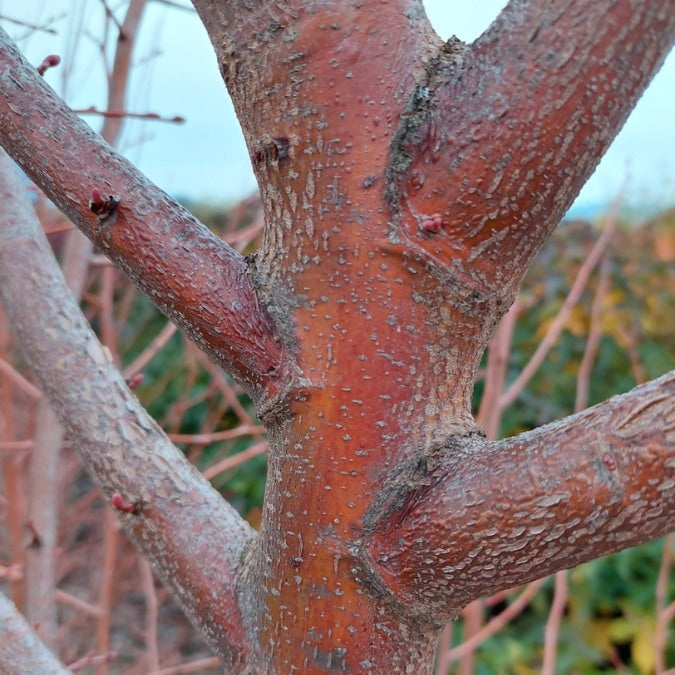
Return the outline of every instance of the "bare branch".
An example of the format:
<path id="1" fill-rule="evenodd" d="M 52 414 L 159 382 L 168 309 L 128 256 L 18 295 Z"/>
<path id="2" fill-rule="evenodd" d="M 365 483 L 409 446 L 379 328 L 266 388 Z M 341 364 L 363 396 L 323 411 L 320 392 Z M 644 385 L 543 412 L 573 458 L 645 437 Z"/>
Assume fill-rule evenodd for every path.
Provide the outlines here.
<path id="1" fill-rule="evenodd" d="M 255 394 L 278 377 L 284 361 L 282 348 L 276 339 L 272 324 L 259 303 L 243 258 L 207 230 L 178 204 L 150 183 L 131 165 L 108 146 L 58 98 L 24 59 L 5 33 L 0 31 L 0 140 L 26 172 L 93 242 L 109 255 L 154 302 L 220 364 Z M 89 202 L 94 188 L 104 195 L 120 195 L 120 206 L 108 217 L 97 217 L 90 209 Z"/>
<path id="2" fill-rule="evenodd" d="M 178 2 L 175 2 L 171 0 L 155 0 L 158 4 L 162 4 L 167 6 L 173 9 L 177 9 L 182 10 L 188 12 L 195 12 L 194 8 L 189 6 L 184 5 Z"/>
<path id="3" fill-rule="evenodd" d="M 592 302 L 588 336 L 584 352 L 577 374 L 577 382 L 574 412 L 578 412 L 588 407 L 589 395 L 589 386 L 591 375 L 599 349 L 601 339 L 603 334 L 601 322 L 603 307 L 610 285 L 610 261 L 608 257 L 604 257 L 600 266 L 598 285 Z"/>
<path id="4" fill-rule="evenodd" d="M 262 441 L 251 446 L 247 449 L 224 459 L 207 468 L 203 473 L 206 479 L 210 479 L 223 472 L 231 469 L 242 464 L 253 457 L 263 454 L 268 450 L 268 445 L 267 441 Z"/>
<path id="5" fill-rule="evenodd" d="M 75 673 L 89 666 L 97 665 L 99 668 L 107 669 L 107 665 L 116 659 L 118 655 L 115 651 L 109 651 L 111 652 L 99 653 L 91 652 L 86 654 L 85 656 L 70 664 L 69 665 L 69 670 Z M 101 672 L 107 672 L 105 670 Z"/>
<path id="6" fill-rule="evenodd" d="M 656 673 L 662 673 L 666 669 L 665 656 L 667 641 L 668 624 L 675 612 L 675 602 L 671 606 L 671 613 L 668 617 L 666 610 L 666 604 L 668 597 L 668 588 L 674 556 L 675 542 L 675 535 L 671 534 L 664 539 L 662 558 L 655 590 L 656 609 L 657 613 L 654 634 L 654 646 L 656 661 Z"/>
<path id="7" fill-rule="evenodd" d="M 545 635 L 544 654 L 542 668 L 542 675 L 555 675 L 556 669 L 556 661 L 558 637 L 562 618 L 567 604 L 568 593 L 567 572 L 563 570 L 556 573 L 555 578 L 555 587 L 553 601 L 549 613 L 545 628 Z"/>
<path id="8" fill-rule="evenodd" d="M 56 35 L 57 31 L 52 28 L 50 28 L 48 24 L 54 21 L 52 18 L 48 23 L 44 24 L 36 24 L 13 18 L 9 17 L 5 15 L 0 15 L 0 20 L 6 21 L 13 24 L 29 28 L 32 31 L 38 31 Z"/>
<path id="9" fill-rule="evenodd" d="M 234 573 L 243 549 L 252 534 L 251 529 L 179 452 L 153 420 L 148 417 L 97 340 L 68 291 L 58 266 L 27 200 L 23 186 L 6 154 L 2 153 L 0 195 L 4 207 L 0 215 L 0 290 L 11 324 L 38 379 L 88 469 L 109 499 L 115 492 L 143 507 L 120 516 L 126 529 L 158 574 L 227 664 L 241 659 L 246 647 L 234 587 Z M 219 589 L 214 599 L 213 588 Z"/>
<path id="10" fill-rule="evenodd" d="M 381 575 L 406 595 L 409 602 L 425 613 L 454 614 L 465 604 L 483 594 L 530 581 L 603 555 L 656 538 L 675 529 L 675 371 L 587 410 L 519 436 L 495 443 L 468 439 L 452 442 L 419 465 L 400 468 L 371 519 L 376 534 L 370 551 Z"/>
<path id="11" fill-rule="evenodd" d="M 145 367 L 167 343 L 176 332 L 176 326 L 172 323 L 168 321 L 165 326 L 152 341 L 123 371 L 125 378 L 129 379 L 140 373 Z"/>
<path id="12" fill-rule="evenodd" d="M 3 628 L 0 632 L 0 671 L 7 675 L 21 675 L 27 673 L 40 673 L 46 675 L 67 675 L 70 671 L 63 667 L 48 649 L 44 645 L 10 600 L 0 593 L 0 624 Z"/>
<path id="13" fill-rule="evenodd" d="M 134 119 L 181 124 L 185 122 L 185 118 L 181 116 L 162 116 L 156 113 L 149 112 L 147 113 L 139 113 L 122 110 L 100 110 L 94 106 L 80 109 L 74 109 L 73 112 L 82 115 L 98 115 L 108 119 L 114 119 L 118 120 L 127 119 Z"/>
<path id="14" fill-rule="evenodd" d="M 203 659 L 160 670 L 153 675 L 186 675 L 189 673 L 197 673 L 202 672 L 206 669 L 216 667 L 220 664 L 215 659 L 209 658 Z"/>
<path id="15" fill-rule="evenodd" d="M 495 616 L 479 630 L 469 639 L 447 652 L 444 657 L 449 662 L 459 659 L 468 653 L 476 649 L 485 641 L 497 633 L 516 617 L 525 610 L 542 585 L 546 582 L 545 578 L 531 582 L 516 599 L 501 612 Z"/>
<path id="16" fill-rule="evenodd" d="M 25 378 L 5 360 L 0 358 L 0 373 L 1 373 L 13 382 L 13 384 L 25 392 L 29 396 L 34 399 L 39 400 L 43 393 L 29 381 Z"/>
<path id="17" fill-rule="evenodd" d="M 675 0 L 636 3 L 631 0 L 545 0 L 512 0 L 486 33 L 468 49 L 451 42 L 441 50 L 425 91 L 407 128 L 408 143 L 403 145 L 410 161 L 398 164 L 403 168 L 395 183 L 396 200 L 408 215 L 397 233 L 442 267 L 450 266 L 459 279 L 467 279 L 480 292 L 513 293 L 534 254 L 571 204 L 668 53 L 675 38 Z M 437 214 L 443 223 L 443 231 L 432 238 L 420 235 L 415 214 Z"/>
<path id="18" fill-rule="evenodd" d="M 234 428 L 217 432 L 197 434 L 182 434 L 174 433 L 169 435 L 172 441 L 178 443 L 187 443 L 199 445 L 207 445 L 216 442 L 236 438 L 247 435 L 262 435 L 265 431 L 265 427 L 258 425 L 250 425 L 242 424 Z"/>
<path id="19" fill-rule="evenodd" d="M 41 398 L 36 415 L 36 447 L 30 458 L 30 492 L 29 513 L 32 521 L 41 534 L 42 545 L 27 550 L 26 561 L 26 575 L 28 580 L 26 592 L 26 615 L 30 621 L 39 625 L 39 635 L 49 647 L 56 643 L 57 620 L 55 589 L 56 544 L 58 523 L 57 518 L 58 511 L 59 455 L 63 439 L 63 430 L 47 400 Z M 122 28 L 125 32 L 125 38 L 117 41 L 115 56 L 115 67 L 108 80 L 109 96 L 114 94 L 113 104 L 122 104 L 129 74 L 130 58 L 145 0 L 132 0 L 128 6 Z M 93 246 L 80 231 L 72 231 L 68 237 L 63 257 L 65 282 L 76 301 L 80 300 L 85 282 Z M 114 146 L 121 129 L 121 122 L 113 125 L 104 125 L 103 139 Z M 50 54 L 36 70 L 41 76 L 49 68 L 59 64 L 61 58 Z M 108 615 L 98 619 L 99 626 L 109 621 Z M 106 577 L 104 568 L 103 582 L 105 587 Z"/>
<path id="20" fill-rule="evenodd" d="M 575 279 L 559 311 L 549 326 L 547 331 L 534 353 L 513 382 L 509 386 L 498 399 L 496 405 L 502 410 L 514 402 L 540 367 L 549 352 L 560 336 L 573 309 L 579 301 L 593 271 L 602 258 L 615 230 L 616 224 L 615 218 L 611 218 L 594 244 L 591 250 L 578 271 Z"/>
<path id="21" fill-rule="evenodd" d="M 130 74 L 133 48 L 136 41 L 136 36 L 147 0 L 131 0 L 121 26 L 118 23 L 118 36 L 113 65 L 108 81 L 107 111 L 124 110 L 128 80 Z M 118 139 L 121 131 L 123 118 L 117 117 L 106 117 L 100 134 L 109 144 L 114 145 Z M 104 3 L 105 10 L 114 21 L 114 16 Z"/>
<path id="22" fill-rule="evenodd" d="M 102 613 L 101 608 L 97 606 L 82 600 L 62 590 L 58 589 L 55 592 L 56 600 L 60 603 L 71 607 L 88 615 L 95 617 L 100 617 Z"/>
<path id="23" fill-rule="evenodd" d="M 158 620 L 158 602 L 151 568 L 144 559 L 139 558 L 138 563 L 142 579 L 142 584 L 145 597 L 146 609 L 147 614 L 145 636 L 147 655 L 146 667 L 149 672 L 155 672 L 159 670 L 158 628 L 157 624 Z"/>
<path id="24" fill-rule="evenodd" d="M 28 510 L 31 523 L 40 535 L 40 545 L 26 548 L 26 574 L 27 580 L 25 613 L 30 622 L 39 626 L 38 631 L 41 638 L 50 649 L 57 646 L 57 614 L 54 594 L 56 583 L 57 542 L 59 502 L 59 464 L 60 452 L 63 441 L 63 431 L 48 400 L 44 396 L 39 402 L 36 412 L 35 447 L 30 457 L 28 476 L 29 501 Z"/>

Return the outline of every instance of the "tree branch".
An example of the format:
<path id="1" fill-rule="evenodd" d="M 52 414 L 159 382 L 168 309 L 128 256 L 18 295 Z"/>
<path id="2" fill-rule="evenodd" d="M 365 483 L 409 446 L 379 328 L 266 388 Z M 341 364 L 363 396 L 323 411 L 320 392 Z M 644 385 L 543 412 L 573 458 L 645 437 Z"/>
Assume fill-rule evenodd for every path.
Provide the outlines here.
<path id="1" fill-rule="evenodd" d="M 675 371 L 580 413 L 496 444 L 474 439 L 461 440 L 423 458 L 414 466 L 399 468 L 383 498 L 369 518 L 375 535 L 370 551 L 379 572 L 391 587 L 423 612 L 435 612 L 440 616 L 454 615 L 468 602 L 486 593 L 518 585 L 655 538 L 675 529 Z"/>
<path id="2" fill-rule="evenodd" d="M 93 334 L 69 292 L 25 194 L 25 190 L 8 157 L 2 151 L 0 167 L 0 293 L 12 327 L 34 372 L 82 459 L 104 494 L 115 503 L 125 528 L 161 578 L 225 663 L 234 663 L 245 657 L 246 647 L 233 579 L 244 547 L 252 535 L 252 530 L 183 456 L 139 404 Z M 123 508 L 124 503 L 133 505 L 132 509 Z M 115 492 L 122 498 L 112 500 Z"/>
<path id="3" fill-rule="evenodd" d="M 106 111 L 124 110 L 128 83 L 131 67 L 131 59 L 138 29 L 147 0 L 134 0 L 129 3 L 123 22 L 119 29 L 112 70 L 108 79 L 108 93 Z M 112 145 L 115 145 L 121 133 L 123 117 L 106 116 L 100 135 Z"/>
<path id="4" fill-rule="evenodd" d="M 29 625 L 10 600 L 0 593 L 0 625 L 2 629 L 0 633 L 0 671 L 7 675 L 20 675 L 24 673 L 41 673 L 47 675 L 66 675 L 70 673 L 43 644 L 35 632 Z"/>
<path id="5" fill-rule="evenodd" d="M 391 167 L 395 197 L 408 217 L 401 221 L 397 234 L 442 268 L 450 266 L 454 275 L 483 293 L 498 290 L 513 294 L 534 254 L 565 213 L 666 56 L 675 38 L 675 0 L 636 3 L 631 0 L 512 0 L 489 29 L 467 50 L 450 42 L 437 58 L 436 69 L 430 71 L 426 96 L 418 102 L 416 116 L 411 114 L 401 152 L 392 156 L 392 160 L 408 159 Z M 418 232 L 419 214 L 437 214 L 443 230 L 432 238 Z"/>
<path id="6" fill-rule="evenodd" d="M 230 372 L 254 395 L 261 393 L 261 388 L 275 383 L 285 361 L 283 349 L 277 340 L 270 319 L 259 303 L 243 258 L 211 233 L 184 209 L 143 177 L 134 167 L 106 144 L 60 100 L 15 47 L 4 31 L 0 31 L 0 142 L 49 198 L 151 298 L 177 325 L 183 329 L 220 365 Z M 89 208 L 94 188 L 103 195 L 120 195 L 120 206 L 107 216 L 105 212 L 97 217 Z"/>
<path id="7" fill-rule="evenodd" d="M 321 0 L 291 0 L 281 3 L 244 3 L 219 0 L 193 0 L 214 47 L 218 63 L 240 121 L 260 188 L 268 224 L 261 254 L 272 266 L 279 257 L 289 269 L 294 261 L 300 273 L 317 254 L 314 238 L 326 232 L 321 251 L 336 251 L 350 244 L 348 235 L 362 242 L 364 228 L 369 239 L 387 239 L 379 219 L 364 215 L 382 208 L 381 188 L 391 141 L 407 100 L 416 85 L 417 72 L 441 44 L 425 15 L 422 0 L 391 0 L 380 4 L 344 2 L 326 3 Z M 336 218 L 346 217 L 338 212 L 349 207 L 359 214 L 348 233 L 334 232 Z M 321 209 L 310 208 L 314 195 L 326 195 Z"/>

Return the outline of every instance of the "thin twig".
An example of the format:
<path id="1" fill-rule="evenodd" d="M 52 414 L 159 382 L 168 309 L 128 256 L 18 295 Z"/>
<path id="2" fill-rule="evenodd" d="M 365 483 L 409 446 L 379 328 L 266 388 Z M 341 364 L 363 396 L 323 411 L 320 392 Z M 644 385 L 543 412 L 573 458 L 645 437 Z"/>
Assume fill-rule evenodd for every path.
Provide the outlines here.
<path id="1" fill-rule="evenodd" d="M 645 383 L 647 378 L 644 365 L 638 349 L 636 333 L 637 329 L 635 325 L 630 328 L 623 330 L 619 328 L 620 334 L 626 345 L 628 355 L 631 365 L 632 373 L 637 385 Z"/>
<path id="2" fill-rule="evenodd" d="M 193 12 L 197 11 L 192 7 L 183 5 L 179 3 L 172 0 L 154 0 L 160 4 L 163 4 L 169 7 L 189 12 Z"/>
<path id="3" fill-rule="evenodd" d="M 151 568 L 145 559 L 139 556 L 138 561 L 141 574 L 143 591 L 145 596 L 147 617 L 146 618 L 146 647 L 147 667 L 149 672 L 159 670 L 158 627 L 158 602 Z"/>
<path id="4" fill-rule="evenodd" d="M 127 380 L 144 369 L 147 365 L 168 342 L 175 333 L 177 329 L 175 325 L 169 321 L 160 332 L 151 342 L 123 371 L 123 375 Z"/>
<path id="5" fill-rule="evenodd" d="M 483 624 L 483 600 L 479 599 L 470 603 L 462 612 L 463 624 L 463 640 L 460 646 L 467 645 L 460 656 L 461 660 L 458 669 L 458 675 L 473 675 L 475 658 L 475 650 L 479 643 L 474 642 L 475 637 L 480 634 Z M 453 660 L 451 655 L 454 650 L 449 650 L 446 654 L 445 658 L 448 663 Z"/>
<path id="6" fill-rule="evenodd" d="M 113 660 L 117 657 L 117 653 L 113 651 L 102 653 L 95 653 L 91 652 L 80 659 L 69 665 L 69 670 L 72 672 L 76 672 L 89 665 L 92 665 L 104 663 L 106 664 Z"/>
<path id="7" fill-rule="evenodd" d="M 101 278 L 99 314 L 101 325 L 101 335 L 103 344 L 107 347 L 111 354 L 115 363 L 119 365 L 118 334 L 114 318 L 113 305 L 113 299 L 115 287 L 115 278 L 116 270 L 112 267 L 105 267 L 100 270 Z"/>
<path id="8" fill-rule="evenodd" d="M 10 580 L 19 580 L 23 577 L 22 570 L 20 566 L 16 564 L 12 564 L 7 566 L 0 564 L 0 578 L 4 578 Z"/>
<path id="9" fill-rule="evenodd" d="M 38 31 L 48 33 L 54 35 L 58 34 L 56 30 L 48 27 L 48 24 L 54 22 L 56 19 L 51 19 L 45 24 L 35 24 L 22 20 L 17 19 L 4 15 L 0 15 L 0 19 L 10 23 L 31 29 L 33 31 Z"/>
<path id="10" fill-rule="evenodd" d="M 27 440 L 15 441 L 0 441 L 0 451 L 19 451 L 32 450 L 35 445 L 34 441 L 31 439 L 25 439 Z"/>
<path id="11" fill-rule="evenodd" d="M 180 124 L 186 121 L 185 117 L 177 115 L 173 116 L 162 116 L 156 113 L 149 112 L 147 113 L 138 113 L 121 110 L 101 110 L 94 106 L 90 106 L 86 108 L 73 109 L 73 112 L 82 115 L 97 115 L 105 118 L 118 119 L 135 119 Z"/>
<path id="12" fill-rule="evenodd" d="M 605 227 L 578 271 L 573 284 L 559 311 L 549 327 L 547 332 L 530 359 L 519 375 L 500 397 L 498 404 L 500 408 L 504 409 L 513 403 L 540 367 L 548 353 L 559 337 L 574 307 L 579 300 L 587 284 L 593 270 L 601 259 L 608 244 L 615 230 L 617 221 L 616 210 L 614 206 L 608 217 Z"/>
<path id="13" fill-rule="evenodd" d="M 220 668 L 220 662 L 217 658 L 213 657 L 199 660 L 164 669 L 151 673 L 151 675 L 187 675 L 191 673 L 198 673 L 208 668 Z"/>
<path id="14" fill-rule="evenodd" d="M 553 602 L 549 612 L 545 630 L 545 634 L 544 657 L 541 675 L 555 675 L 556 669 L 556 659 L 558 638 L 560 625 L 566 606 L 568 594 L 567 575 L 567 571 L 562 571 L 555 574 L 555 586 Z"/>
<path id="15" fill-rule="evenodd" d="M 115 562 L 117 557 L 118 533 L 118 523 L 111 509 L 105 509 L 104 522 L 104 556 L 99 599 L 99 605 L 101 609 L 101 614 L 98 619 L 96 644 L 99 653 L 110 653 L 110 624 L 114 593 Z M 108 675 L 108 661 L 98 662 L 96 671 L 97 675 Z"/>
<path id="16" fill-rule="evenodd" d="M 120 38 L 123 39 L 125 38 L 122 26 L 119 21 L 115 16 L 114 13 L 105 0 L 100 0 L 103 7 L 106 15 L 117 27 L 120 34 Z"/>
<path id="17" fill-rule="evenodd" d="M 500 394 L 503 390 L 511 346 L 512 335 L 515 328 L 520 308 L 516 301 L 500 322 L 488 348 L 488 357 L 485 372 L 484 391 L 477 417 L 477 423 L 485 432 L 488 438 L 496 440 L 497 438 L 503 410 L 498 404 Z"/>
<path id="18" fill-rule="evenodd" d="M 450 663 L 447 658 L 447 654 L 450 649 L 452 644 L 453 625 L 452 621 L 446 625 L 441 634 L 438 641 L 437 654 L 435 670 L 435 675 L 447 675 Z"/>
<path id="19" fill-rule="evenodd" d="M 675 535 L 671 534 L 664 538 L 662 557 L 655 589 L 656 623 L 654 635 L 655 667 L 657 675 L 659 675 L 665 671 L 666 664 L 665 659 L 666 639 L 668 628 L 668 624 L 672 616 L 668 616 L 666 604 L 668 600 L 668 590 L 673 560 L 673 549 L 675 545 Z M 675 603 L 671 603 L 672 610 L 675 614 Z"/>
<path id="20" fill-rule="evenodd" d="M 199 434 L 168 434 L 169 438 L 174 442 L 179 443 L 189 443 L 195 445 L 206 445 L 224 440 L 228 440 L 247 435 L 260 435 L 266 432 L 265 426 L 255 425 L 241 425 L 233 429 L 218 432 Z"/>
<path id="21" fill-rule="evenodd" d="M 579 412 L 588 406 L 588 397 L 590 376 L 595 362 L 602 334 L 601 323 L 603 305 L 609 288 L 609 281 L 610 261 L 606 256 L 601 263 L 599 283 L 592 304 L 588 338 L 580 366 L 577 375 L 577 385 L 575 405 L 575 412 Z"/>
<path id="22" fill-rule="evenodd" d="M 96 617 L 102 616 L 102 608 L 82 600 L 60 589 L 56 589 L 55 594 L 55 598 L 57 602 L 77 609 L 88 615 Z"/>
<path id="23" fill-rule="evenodd" d="M 256 456 L 263 454 L 267 451 L 268 445 L 267 440 L 254 445 L 243 451 L 233 456 L 224 459 L 210 467 L 203 472 L 204 477 L 210 480 L 218 474 L 233 468 Z"/>
<path id="24" fill-rule="evenodd" d="M 237 395 L 220 368 L 199 351 L 195 356 L 205 370 L 211 375 L 213 384 L 220 390 L 223 396 L 237 416 L 242 424 L 252 424 L 253 418 L 244 407 L 239 400 Z"/>
<path id="25" fill-rule="evenodd" d="M 109 258 L 102 254 L 95 254 L 91 256 L 89 263 L 93 267 L 99 267 L 112 266 L 113 262 Z"/>
<path id="26" fill-rule="evenodd" d="M 23 524 L 26 520 L 25 487 L 22 480 L 22 453 L 6 454 L 2 459 L 2 467 L 4 474 L 4 490 L 6 499 L 5 516 L 9 532 L 9 548 L 11 555 L 11 563 L 19 565 L 22 570 L 25 566 L 25 557 Z M 0 382 L 0 437 L 10 440 L 15 437 L 14 418 L 14 387 L 11 381 Z M 24 579 L 10 579 L 11 598 L 19 611 L 24 612 Z M 9 321 L 0 308 L 0 358 L 6 355 L 11 339 L 8 332 Z"/>
<path id="27" fill-rule="evenodd" d="M 465 654 L 473 651 L 485 641 L 497 633 L 506 625 L 525 609 L 540 587 L 545 583 L 546 579 L 541 579 L 530 583 L 516 600 L 499 614 L 490 620 L 487 624 L 469 640 L 448 651 L 446 656 L 449 663 L 460 658 Z"/>
<path id="28" fill-rule="evenodd" d="M 42 398 L 42 392 L 15 369 L 13 368 L 11 364 L 0 357 L 0 371 L 10 379 L 19 388 L 32 398 L 36 400 Z"/>
<path id="29" fill-rule="evenodd" d="M 241 251 L 264 229 L 264 216 L 262 210 L 252 224 L 241 230 L 229 233 L 223 236 L 223 240 L 227 243 L 233 246 L 236 250 Z"/>

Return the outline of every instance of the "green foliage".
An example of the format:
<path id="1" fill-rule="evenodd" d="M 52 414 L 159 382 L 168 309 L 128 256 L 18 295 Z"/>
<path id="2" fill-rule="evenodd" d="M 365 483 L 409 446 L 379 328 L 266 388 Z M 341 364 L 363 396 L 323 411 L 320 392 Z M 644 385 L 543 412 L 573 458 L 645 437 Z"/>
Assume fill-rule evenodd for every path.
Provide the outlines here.
<path id="1" fill-rule="evenodd" d="M 657 541 L 588 563 L 569 572 L 569 594 L 566 613 L 560 628 L 556 667 L 556 675 L 589 675 L 618 672 L 621 666 L 626 668 L 625 672 L 641 675 L 653 672 L 653 642 L 655 621 L 654 604 L 654 590 L 663 548 L 663 541 Z M 553 594 L 553 583 L 550 579 L 538 592 L 528 609 L 482 645 L 477 653 L 476 672 L 487 675 L 499 673 L 530 674 L 540 673 L 544 644 L 543 627 L 547 619 Z M 675 661 L 675 646 L 671 640 L 666 662 L 672 666 Z M 487 613 L 486 620 L 503 610 L 504 604 L 498 604 Z M 456 643 L 461 640 L 461 621 L 455 627 Z M 675 594 L 675 579 L 670 580 L 670 598 Z"/>

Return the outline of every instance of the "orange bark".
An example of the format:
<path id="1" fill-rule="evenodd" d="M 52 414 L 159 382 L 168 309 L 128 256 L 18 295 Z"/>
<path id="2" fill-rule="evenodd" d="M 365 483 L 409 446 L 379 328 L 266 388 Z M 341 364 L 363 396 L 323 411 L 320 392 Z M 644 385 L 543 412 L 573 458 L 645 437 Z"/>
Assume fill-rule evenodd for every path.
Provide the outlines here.
<path id="1" fill-rule="evenodd" d="M 280 670 L 345 669 L 420 669 L 431 661 L 432 640 L 444 620 L 478 595 L 450 583 L 443 594 L 440 581 L 407 593 L 400 580 L 421 576 L 427 564 L 441 580 L 448 560 L 428 552 L 443 550 L 453 562 L 454 549 L 426 512 L 408 529 L 408 491 L 425 495 L 427 464 L 469 443 L 486 462 L 494 462 L 489 446 L 479 441 L 469 406 L 475 370 L 497 320 L 509 305 L 529 261 L 578 191 L 629 110 L 607 94 L 619 79 L 623 102 L 635 101 L 642 91 L 635 73 L 654 72 L 673 38 L 673 15 L 648 2 L 633 11 L 627 2 L 551 4 L 543 10 L 535 3 L 512 3 L 488 32 L 470 47 L 453 40 L 444 45 L 433 33 L 418 2 L 350 3 L 288 2 L 279 9 L 257 4 L 248 10 L 207 0 L 195 3 L 208 29 L 242 125 L 260 185 L 267 218 L 266 239 L 255 263 L 256 281 L 280 330 L 288 333 L 300 374 L 284 401 L 270 401 L 265 421 L 274 431 L 255 585 L 266 589 L 259 612 L 262 651 Z M 378 561 L 415 542 L 421 547 L 390 575 Z M 387 528 L 380 524 L 383 495 L 401 509 Z M 371 522 L 378 522 L 377 546 L 369 550 Z M 475 466 L 463 454 L 454 471 Z M 450 521 L 460 529 L 468 519 Z M 515 583 L 504 570 L 505 586 Z M 613 49 L 624 58 L 609 58 Z"/>
<path id="2" fill-rule="evenodd" d="M 325 3 L 314 0 L 262 3 L 195 0 L 238 113 L 260 186 L 266 219 L 264 244 L 254 260 L 245 261 L 152 189 L 73 121 L 9 48 L 1 56 L 0 136 L 12 154 L 82 228 L 250 388 L 270 433 L 269 475 L 261 529 L 236 565 L 228 558 L 219 611 L 205 618 L 209 577 L 200 576 L 191 553 L 174 546 L 154 561 L 167 578 L 175 568 L 183 578 L 173 585 L 227 665 L 240 672 L 425 672 L 432 666 L 434 642 L 445 621 L 474 598 L 663 533 L 673 527 L 672 376 L 560 424 L 496 445 L 485 440 L 472 417 L 471 396 L 478 363 L 500 317 L 507 311 L 530 260 L 576 194 L 670 48 L 675 35 L 675 2 L 513 0 L 485 35 L 470 46 L 437 38 L 418 0 Z M 123 198 L 114 220 L 102 226 L 84 207 L 90 176 L 103 177 Z M 140 546 L 156 554 L 157 533 L 176 525 L 171 499 L 162 494 L 153 528 L 128 513 L 125 517 Z M 71 154 L 54 146 L 58 138 L 91 152 L 91 163 L 64 167 Z M 647 429 L 646 418 L 655 426 L 639 445 L 619 429 Z M 205 519 L 199 541 L 221 536 L 215 519 Z M 49 102 L 49 115 L 25 99 L 26 91 Z M 635 498 L 641 506 L 633 525 L 624 515 Z M 48 158 L 36 162 L 31 152 L 38 144 L 49 148 Z M 17 139 L 28 121 L 45 129 Z M 663 480 L 657 486 L 649 482 L 654 461 Z M 526 565 L 515 559 L 519 549 L 528 549 Z M 630 405 L 648 416 L 626 417 Z M 228 514 L 232 537 L 243 536 Z M 597 420 L 615 425 L 613 436 Z M 108 476 L 101 482 L 110 493 L 113 480 Z M 197 574 L 196 591 L 185 580 Z M 171 282 L 177 268 L 186 274 Z"/>

